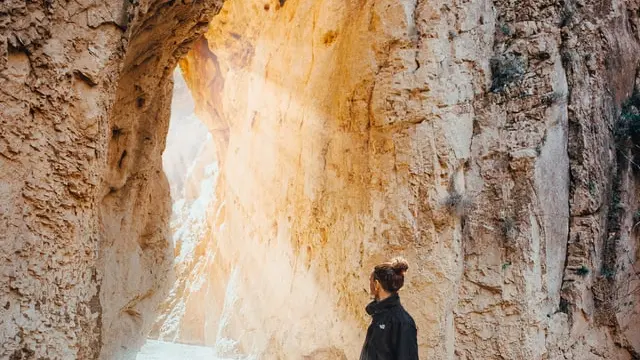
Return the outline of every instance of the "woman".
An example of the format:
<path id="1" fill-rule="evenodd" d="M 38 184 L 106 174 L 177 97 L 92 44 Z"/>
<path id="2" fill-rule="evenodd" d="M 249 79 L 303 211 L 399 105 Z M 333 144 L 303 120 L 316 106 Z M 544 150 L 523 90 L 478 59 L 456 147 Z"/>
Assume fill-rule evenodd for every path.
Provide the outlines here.
<path id="1" fill-rule="evenodd" d="M 360 360 L 418 360 L 417 331 L 414 320 L 401 305 L 398 292 L 404 283 L 404 275 L 408 268 L 408 263 L 403 258 L 396 258 L 391 261 L 375 266 L 370 278 L 370 289 L 374 300 L 366 308 L 367 313 L 372 316 L 372 322 L 368 329 L 365 342 L 361 353 Z"/>

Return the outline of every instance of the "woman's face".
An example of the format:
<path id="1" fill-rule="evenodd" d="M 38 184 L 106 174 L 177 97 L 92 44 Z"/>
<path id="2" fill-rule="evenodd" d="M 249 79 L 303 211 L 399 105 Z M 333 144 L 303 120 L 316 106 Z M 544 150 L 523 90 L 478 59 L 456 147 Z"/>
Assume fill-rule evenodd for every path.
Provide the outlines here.
<path id="1" fill-rule="evenodd" d="M 379 291 L 380 285 L 378 281 L 374 279 L 374 273 L 372 272 L 370 276 L 370 292 L 372 297 L 377 300 L 379 296 Z"/>

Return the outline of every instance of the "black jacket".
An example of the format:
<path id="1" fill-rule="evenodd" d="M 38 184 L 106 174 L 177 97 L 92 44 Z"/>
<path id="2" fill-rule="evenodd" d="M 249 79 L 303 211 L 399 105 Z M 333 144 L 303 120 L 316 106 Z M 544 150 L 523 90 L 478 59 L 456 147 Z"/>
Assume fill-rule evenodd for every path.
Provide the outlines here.
<path id="1" fill-rule="evenodd" d="M 360 356 L 360 360 L 418 360 L 417 331 L 415 323 L 413 319 L 401 305 L 398 294 L 397 293 L 379 302 L 372 302 L 366 307 L 366 311 L 372 316 L 372 322 L 368 329 L 365 342 Z"/>

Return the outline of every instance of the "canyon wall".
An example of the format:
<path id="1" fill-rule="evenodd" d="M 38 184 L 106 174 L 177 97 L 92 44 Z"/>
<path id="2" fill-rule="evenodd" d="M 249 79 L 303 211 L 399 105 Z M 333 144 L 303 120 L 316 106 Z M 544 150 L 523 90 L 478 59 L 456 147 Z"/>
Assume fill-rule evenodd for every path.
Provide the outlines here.
<path id="1" fill-rule="evenodd" d="M 368 275 L 373 265 L 397 254 L 407 257 L 412 265 L 401 298 L 418 323 L 421 356 L 431 359 L 630 359 L 638 357 L 638 252 L 636 226 L 638 205 L 636 152 L 638 136 L 634 127 L 640 103 L 634 92 L 639 53 L 638 3 L 633 1 L 552 2 L 474 1 L 252 1 L 229 0 L 181 66 L 196 101 L 198 115 L 207 124 L 215 142 L 220 171 L 208 209 L 206 227 L 198 226 L 203 242 L 176 252 L 188 260 L 176 264 L 178 281 L 151 336 L 215 346 L 220 355 L 259 354 L 265 358 L 356 358 L 368 319 L 364 312 Z"/>
<path id="2" fill-rule="evenodd" d="M 186 53 L 190 44 L 205 30 L 222 3 L 214 1 L 181 2 L 147 1 L 11 1 L 0 2 L 0 258 L 0 359 L 126 359 L 134 357 L 154 320 L 157 303 L 166 296 L 172 255 L 166 224 L 170 213 L 169 188 L 162 170 L 161 159 L 168 125 L 172 83 L 171 75 L 179 58 Z"/>
<path id="3" fill-rule="evenodd" d="M 351 359 L 357 356 L 368 320 L 363 310 L 371 266 L 394 255 L 406 256 L 412 265 L 401 298 L 418 323 L 421 357 L 432 359 L 632 359 L 640 357 L 638 254 L 640 110 L 638 0 L 516 1 L 325 0 L 229 1 L 215 18 L 221 4 L 215 1 L 59 1 L 23 2 L 10 0 L 0 4 L 0 254 L 0 358 L 131 359 L 149 329 L 153 337 L 211 345 L 223 356 L 256 355 L 261 358 Z M 169 188 L 162 168 L 174 66 L 195 40 L 193 49 L 180 64 L 211 137 L 184 182 L 173 223 L 175 250 L 169 237 Z M 156 304 L 168 294 L 157 323 L 152 327 Z M 178 261 L 170 274 L 172 251 Z"/>

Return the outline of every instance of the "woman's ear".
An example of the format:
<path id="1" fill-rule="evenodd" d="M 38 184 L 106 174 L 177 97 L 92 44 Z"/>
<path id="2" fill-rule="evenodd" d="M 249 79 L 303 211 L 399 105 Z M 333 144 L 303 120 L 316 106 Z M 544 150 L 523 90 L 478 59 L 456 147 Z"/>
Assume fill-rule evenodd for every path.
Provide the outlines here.
<path id="1" fill-rule="evenodd" d="M 375 279 L 374 281 L 375 291 L 376 289 L 376 294 L 379 294 L 382 288 L 381 285 L 382 284 L 378 281 L 380 280 Z"/>

